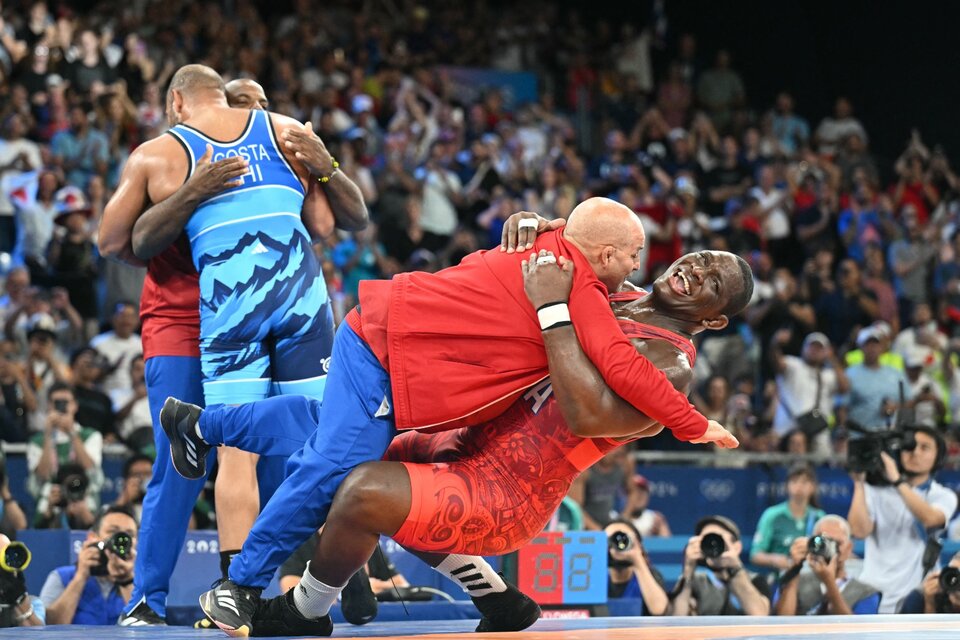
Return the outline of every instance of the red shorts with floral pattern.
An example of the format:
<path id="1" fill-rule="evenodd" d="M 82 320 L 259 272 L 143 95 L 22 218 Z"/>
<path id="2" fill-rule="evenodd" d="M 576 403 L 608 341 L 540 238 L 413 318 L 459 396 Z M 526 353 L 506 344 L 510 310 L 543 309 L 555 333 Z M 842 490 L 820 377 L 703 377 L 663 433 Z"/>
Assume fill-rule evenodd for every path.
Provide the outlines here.
<path id="1" fill-rule="evenodd" d="M 425 552 L 473 555 L 499 555 L 518 549 L 543 530 L 575 478 L 598 459 L 621 443 L 607 438 L 584 439 L 571 434 L 563 420 L 547 380 L 529 391 L 497 419 L 472 427 L 432 434 L 409 431 L 398 436 L 389 448 L 383 460 L 403 462 L 409 474 L 412 490 L 411 508 L 406 520 L 393 538 L 402 545 Z"/>

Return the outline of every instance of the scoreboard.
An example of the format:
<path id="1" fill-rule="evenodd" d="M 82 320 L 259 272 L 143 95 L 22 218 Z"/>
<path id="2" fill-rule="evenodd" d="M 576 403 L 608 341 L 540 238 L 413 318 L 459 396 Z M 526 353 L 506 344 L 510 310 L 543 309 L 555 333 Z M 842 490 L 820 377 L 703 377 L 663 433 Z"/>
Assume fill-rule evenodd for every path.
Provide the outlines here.
<path id="1" fill-rule="evenodd" d="M 518 588 L 542 605 L 600 604 L 607 602 L 607 536 L 602 532 L 544 532 L 518 551 Z"/>

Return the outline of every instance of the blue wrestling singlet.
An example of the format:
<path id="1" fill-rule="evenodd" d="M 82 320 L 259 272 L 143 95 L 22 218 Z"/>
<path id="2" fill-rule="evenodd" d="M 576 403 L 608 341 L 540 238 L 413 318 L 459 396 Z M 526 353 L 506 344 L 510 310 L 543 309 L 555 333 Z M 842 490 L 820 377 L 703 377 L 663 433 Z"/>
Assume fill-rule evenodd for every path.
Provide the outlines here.
<path id="1" fill-rule="evenodd" d="M 192 171 L 209 144 L 213 149 L 212 161 L 240 155 L 249 161 L 249 173 L 241 177 L 243 183 L 201 203 L 184 229 L 189 239 L 200 286 L 200 344 L 204 394 L 207 406 L 224 403 L 237 404 L 264 399 L 274 392 L 322 397 L 333 339 L 332 310 L 319 263 L 313 252 L 310 236 L 300 217 L 306 190 L 280 150 L 268 111 L 250 111 L 248 125 L 238 138 L 229 142 L 217 141 L 184 123 L 168 130 L 185 147 Z"/>

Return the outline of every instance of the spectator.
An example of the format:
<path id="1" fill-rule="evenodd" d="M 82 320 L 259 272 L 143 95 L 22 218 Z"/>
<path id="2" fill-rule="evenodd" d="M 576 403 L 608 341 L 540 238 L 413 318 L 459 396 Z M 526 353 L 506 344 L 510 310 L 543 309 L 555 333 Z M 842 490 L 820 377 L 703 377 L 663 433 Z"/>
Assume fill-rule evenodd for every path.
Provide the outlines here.
<path id="1" fill-rule="evenodd" d="M 30 475 L 28 486 L 35 496 L 49 496 L 51 481 L 56 478 L 58 468 L 69 462 L 76 461 L 92 486 L 91 494 L 97 494 L 102 484 L 101 460 L 102 456 L 102 436 L 97 431 L 80 426 L 76 420 L 78 406 L 72 389 L 64 382 L 53 383 L 47 394 L 49 404 L 44 429 L 32 437 L 27 448 L 27 464 Z"/>
<path id="2" fill-rule="evenodd" d="M 791 546 L 799 537 L 815 535 L 814 524 L 826 514 L 818 505 L 817 497 L 818 485 L 815 470 L 809 465 L 800 463 L 791 467 L 787 473 L 786 486 L 787 501 L 767 508 L 760 517 L 751 548 L 750 562 L 755 565 L 772 568 L 778 573 L 783 573 L 796 563 L 790 558 Z"/>
<path id="3" fill-rule="evenodd" d="M 635 474 L 632 479 L 633 489 L 627 499 L 623 512 L 642 537 L 668 537 L 672 535 L 667 520 L 662 513 L 649 508 L 650 498 L 650 486 L 647 478 L 639 474 Z"/>
<path id="4" fill-rule="evenodd" d="M 849 380 L 850 390 L 846 405 L 847 422 L 858 428 L 873 431 L 883 430 L 892 424 L 893 417 L 898 408 L 899 389 L 902 383 L 905 393 L 905 399 L 911 399 L 908 385 L 903 373 L 889 366 L 881 364 L 879 360 L 882 350 L 880 339 L 874 327 L 867 327 L 858 332 L 857 345 L 863 350 L 864 358 L 863 363 L 848 368 L 846 373 Z"/>
<path id="5" fill-rule="evenodd" d="M 891 334 L 896 334 L 900 326 L 899 309 L 895 291 L 891 283 L 891 277 L 886 265 L 884 253 L 881 247 L 876 244 L 869 244 L 865 250 L 865 267 L 863 285 L 867 290 L 872 291 L 877 300 L 878 316 L 879 321 L 885 322 L 890 328 Z"/>
<path id="6" fill-rule="evenodd" d="M 697 97 L 700 104 L 707 110 L 718 130 L 724 130 L 732 123 L 734 111 L 744 105 L 746 96 L 743 83 L 738 73 L 730 68 L 730 54 L 725 50 L 719 50 L 716 56 L 715 66 L 702 74 L 697 85 Z"/>
<path id="7" fill-rule="evenodd" d="M 689 83 L 683 78 L 683 67 L 679 61 L 674 61 L 669 65 L 667 77 L 660 85 L 657 91 L 657 106 L 672 129 L 686 125 L 689 108 L 692 106 L 692 89 Z"/>
<path id="8" fill-rule="evenodd" d="M 849 522 L 837 515 L 826 515 L 817 520 L 812 533 L 795 539 L 789 549 L 791 565 L 798 568 L 805 564 L 809 570 L 790 572 L 786 575 L 775 597 L 775 615 L 860 615 L 877 614 L 881 595 L 876 589 L 850 577 L 846 569 L 846 564 L 852 554 L 853 544 Z M 810 541 L 815 540 L 815 551 L 811 552 Z"/>
<path id="9" fill-rule="evenodd" d="M 100 38 L 92 29 L 84 29 L 79 35 L 78 46 L 72 53 L 75 59 L 68 66 L 66 72 L 66 79 L 82 94 L 89 94 L 96 85 L 104 86 L 113 82 L 116 75 L 102 57 L 100 47 Z"/>
<path id="10" fill-rule="evenodd" d="M 385 272 L 389 274 L 390 268 L 384 247 L 376 240 L 377 234 L 377 228 L 375 224 L 369 224 L 365 229 L 353 233 L 351 238 L 347 238 L 338 244 L 334 249 L 332 257 L 333 263 L 343 275 L 342 290 L 344 295 L 348 296 L 347 304 L 352 307 L 358 300 L 358 288 L 361 280 L 381 278 Z"/>
<path id="11" fill-rule="evenodd" d="M 97 267 L 92 236 L 88 226 L 88 221 L 92 214 L 92 210 L 82 190 L 69 186 L 57 192 L 58 215 L 55 221 L 58 227 L 49 246 L 47 257 L 53 282 L 67 290 L 70 302 L 76 309 L 85 322 L 84 332 L 87 337 L 92 335 L 98 313 L 96 303 L 96 286 Z"/>
<path id="12" fill-rule="evenodd" d="M 49 574 L 39 596 L 47 608 L 47 620 L 52 624 L 101 625 L 114 625 L 131 596 L 136 552 L 137 523 L 130 510 L 124 507 L 112 506 L 99 516 L 91 528 L 75 565 L 59 567 Z"/>
<path id="13" fill-rule="evenodd" d="M 90 109 L 78 104 L 69 109 L 69 129 L 57 133 L 51 140 L 54 165 L 65 173 L 67 184 L 84 190 L 94 176 L 106 177 L 109 158 L 109 140 L 103 132 L 91 126 L 88 115 Z"/>
<path id="14" fill-rule="evenodd" d="M 901 410 L 906 412 L 902 424 L 921 425 L 936 428 L 941 424 L 946 414 L 946 406 L 941 396 L 944 391 L 939 383 L 923 371 L 927 363 L 927 353 L 921 349 L 916 349 L 904 359 L 906 379 L 909 385 L 909 393 L 912 399 L 908 406 Z"/>
<path id="15" fill-rule="evenodd" d="M 139 523 L 143 507 L 143 500 L 146 494 L 147 485 L 152 477 L 153 461 L 150 457 L 142 454 L 134 454 L 125 461 L 122 474 L 122 488 L 119 495 L 113 504 L 117 506 L 123 506 L 129 508 Z"/>
<path id="16" fill-rule="evenodd" d="M 607 523 L 619 516 L 617 502 L 631 492 L 630 481 L 634 475 L 627 454 L 626 448 L 622 447 L 613 450 L 598 461 L 574 481 L 569 494 L 582 508 L 584 519 L 584 528 L 588 530 L 602 530 Z"/>
<path id="17" fill-rule="evenodd" d="M 849 206 L 841 212 L 837 224 L 837 230 L 844 245 L 848 256 L 862 265 L 868 247 L 872 245 L 882 245 L 888 240 L 882 219 L 872 202 L 872 193 L 868 187 L 860 186 L 849 199 Z"/>
<path id="18" fill-rule="evenodd" d="M 815 135 L 819 153 L 831 157 L 836 155 L 843 141 L 852 135 L 856 135 L 866 143 L 868 135 L 859 120 L 853 116 L 853 110 L 851 102 L 845 97 L 841 96 L 836 99 L 833 116 L 827 116 L 821 121 L 816 130 Z"/>
<path id="19" fill-rule="evenodd" d="M 139 326 L 139 313 L 135 305 L 129 302 L 120 302 L 114 309 L 111 322 L 113 329 L 91 339 L 90 344 L 105 360 L 106 367 L 103 378 L 99 381 L 104 392 L 110 394 L 118 390 L 128 390 L 132 388 L 132 381 L 130 375 L 130 364 L 142 351 L 140 335 L 136 332 Z"/>
<path id="20" fill-rule="evenodd" d="M 642 542 L 643 538 L 640 533 L 629 521 L 618 519 L 609 523 L 604 529 L 608 542 L 608 598 L 632 598 L 641 600 L 639 615 L 665 615 L 669 604 L 663 578 L 659 571 L 652 566 Z"/>
<path id="21" fill-rule="evenodd" d="M 145 368 L 143 356 L 139 354 L 132 359 L 129 366 L 131 381 L 131 386 L 126 389 L 115 389 L 111 394 L 117 429 L 117 434 L 132 450 L 141 452 L 150 451 L 155 455 L 152 421 L 152 417 L 146 392 L 145 379 Z"/>
<path id="22" fill-rule="evenodd" d="M 738 145 L 735 138 L 731 136 L 726 136 L 722 139 L 720 159 L 716 166 L 706 173 L 704 181 L 704 189 L 707 195 L 707 212 L 713 218 L 722 218 L 726 210 L 726 204 L 729 200 L 743 196 L 746 192 L 751 182 L 749 173 L 744 165 L 740 162 Z"/>
<path id="23" fill-rule="evenodd" d="M 905 368 L 904 361 L 901 355 L 891 349 L 893 342 L 893 338 L 891 325 L 881 319 L 871 324 L 870 327 L 880 344 L 880 348 L 881 354 L 878 361 L 881 365 L 888 366 L 902 372 Z M 858 347 L 847 352 L 843 358 L 848 368 L 863 363 L 864 357 L 864 351 Z"/>
<path id="24" fill-rule="evenodd" d="M 923 366 L 929 370 L 933 369 L 941 353 L 945 350 L 948 341 L 947 337 L 939 328 L 934 318 L 931 306 L 926 303 L 920 303 L 914 307 L 910 324 L 897 335 L 892 345 L 892 349 L 906 361 L 908 357 L 919 358 L 923 361 Z"/>
<path id="25" fill-rule="evenodd" d="M 916 208 L 907 204 L 900 213 L 906 236 L 891 243 L 888 252 L 889 265 L 894 277 L 894 284 L 898 299 L 902 324 L 906 325 L 916 305 L 929 302 L 928 284 L 931 272 L 931 262 L 935 255 L 936 246 L 933 240 L 933 228 L 925 229 L 919 221 Z"/>
<path id="26" fill-rule="evenodd" d="M 3 142 L 0 146 L 0 179 L 4 184 L 4 188 L 0 190 L 0 251 L 12 252 L 17 240 L 14 203 L 7 192 L 6 181 L 8 177 L 13 178 L 23 173 L 38 170 L 42 167 L 40 149 L 36 143 L 26 138 L 27 128 L 22 115 L 12 113 L 2 123 Z"/>
<path id="27" fill-rule="evenodd" d="M 4 285 L 5 293 L 0 299 L 0 319 L 6 325 L 11 316 L 22 310 L 27 301 L 31 282 L 29 272 L 22 267 L 12 269 L 8 274 Z"/>
<path id="28" fill-rule="evenodd" d="M 457 206 L 462 200 L 462 186 L 458 176 L 446 167 L 446 144 L 438 141 L 431 145 L 426 165 L 417 172 L 417 178 L 422 183 L 423 197 L 421 209 L 420 225 L 424 232 L 420 245 L 432 251 L 437 251 L 444 248 L 451 238 L 458 224 Z"/>
<path id="29" fill-rule="evenodd" d="M 794 113 L 794 101 L 792 95 L 785 91 L 778 94 L 775 108 L 771 115 L 772 121 L 773 134 L 781 150 L 788 156 L 795 156 L 799 150 L 806 145 L 810 135 L 809 126 L 805 120 Z"/>
<path id="30" fill-rule="evenodd" d="M 841 261 L 837 270 L 838 287 L 832 291 L 823 293 L 813 302 L 818 320 L 818 329 L 827 335 L 833 344 L 843 345 L 848 342 L 856 328 L 868 325 L 877 318 L 879 311 L 875 295 L 862 286 L 860 266 L 850 258 Z"/>
<path id="31" fill-rule="evenodd" d="M 791 430 L 800 428 L 811 441 L 816 452 L 825 454 L 829 452 L 829 428 L 834 422 L 834 400 L 837 394 L 848 393 L 850 385 L 843 367 L 833 350 L 829 340 L 825 334 L 818 332 L 808 334 L 804 340 L 800 358 L 782 353 L 783 345 L 789 341 L 789 332 L 781 330 L 774 337 L 770 351 L 777 383 L 778 406 L 773 425 L 775 433 L 782 435 Z"/>
<path id="32" fill-rule="evenodd" d="M 4 339 L 0 341 L 0 392 L 0 441 L 14 443 L 26 442 L 29 430 L 28 415 L 37 409 L 37 399 L 28 380 L 25 364 L 17 353 L 17 346 L 12 340 Z"/>
<path id="33" fill-rule="evenodd" d="M 945 586 L 941 578 L 943 571 L 936 570 L 927 574 L 920 588 L 913 591 L 906 597 L 898 613 L 909 614 L 956 614 L 960 612 L 960 584 L 954 584 L 952 580 Z M 951 558 L 948 567 L 960 570 L 960 551 Z"/>
<path id="34" fill-rule="evenodd" d="M 46 275 L 47 268 L 46 255 L 47 248 L 53 235 L 54 219 L 57 213 L 55 195 L 60 186 L 59 179 L 54 171 L 45 170 L 40 173 L 36 200 L 31 204 L 18 210 L 18 223 L 22 230 L 21 252 L 25 264 L 30 271 L 33 279 L 38 280 Z"/>
<path id="35" fill-rule="evenodd" d="M 740 556 L 742 549 L 740 530 L 734 522 L 722 515 L 704 517 L 696 524 L 694 537 L 690 538 L 685 549 L 683 572 L 675 588 L 668 611 L 668 615 L 685 616 L 738 615 L 765 616 L 770 614 L 769 588 L 763 578 L 744 569 Z M 707 557 L 703 551 L 703 538 L 713 533 L 723 541 L 722 547 L 708 547 L 712 552 L 721 551 L 717 557 Z M 705 571 L 695 571 L 698 565 L 705 566 Z"/>
<path id="36" fill-rule="evenodd" d="M 38 313 L 31 317 L 26 333 L 28 346 L 27 363 L 26 369 L 31 388 L 36 398 L 36 409 L 28 418 L 31 431 L 43 431 L 45 422 L 48 417 L 47 411 L 48 397 L 53 385 L 57 383 L 68 385 L 72 381 L 70 369 L 55 349 L 57 336 L 56 325 L 52 317 L 45 313 Z"/>
<path id="37" fill-rule="evenodd" d="M 957 494 L 933 480 L 932 475 L 939 469 L 946 454 L 944 442 L 934 430 L 924 427 L 913 429 L 916 443 L 914 448 L 901 451 L 899 463 L 884 452 L 880 454 L 882 461 L 882 477 L 888 486 L 866 485 L 864 473 L 853 473 L 854 489 L 848 517 L 853 535 L 866 540 L 863 571 L 858 579 L 883 593 L 878 613 L 895 613 L 903 599 L 914 589 L 921 586 L 925 571 L 923 565 L 929 532 L 944 528 L 957 507 Z"/>
<path id="38" fill-rule="evenodd" d="M 102 376 L 105 368 L 104 357 L 91 347 L 83 347 L 75 352 L 70 361 L 72 378 L 74 385 L 73 391 L 78 407 L 76 414 L 76 420 L 81 426 L 98 431 L 107 442 L 116 441 L 115 421 L 110 398 L 99 387 L 97 383 Z"/>

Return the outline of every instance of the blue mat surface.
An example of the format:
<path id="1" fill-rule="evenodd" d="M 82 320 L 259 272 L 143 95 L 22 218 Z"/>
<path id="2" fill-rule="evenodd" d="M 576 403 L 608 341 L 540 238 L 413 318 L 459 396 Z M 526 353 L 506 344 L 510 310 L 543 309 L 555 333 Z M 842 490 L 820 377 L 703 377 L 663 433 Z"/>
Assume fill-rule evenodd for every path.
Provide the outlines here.
<path id="1" fill-rule="evenodd" d="M 467 620 L 376 622 L 360 627 L 337 625 L 333 637 L 376 637 L 450 634 L 454 637 L 475 638 L 538 638 L 579 640 L 677 638 L 735 638 L 739 640 L 785 640 L 814 637 L 818 640 L 835 640 L 855 638 L 859 640 L 957 640 L 960 636 L 960 616 L 850 616 L 852 617 L 734 618 L 705 617 L 701 618 L 597 618 L 577 620 L 541 620 L 527 631 L 509 635 L 472 633 L 476 622 Z M 14 638 L 32 640 L 188 640 L 222 638 L 228 637 L 218 630 L 199 631 L 184 627 L 151 628 L 87 627 L 56 626 L 46 628 L 0 629 L 0 638 Z"/>

